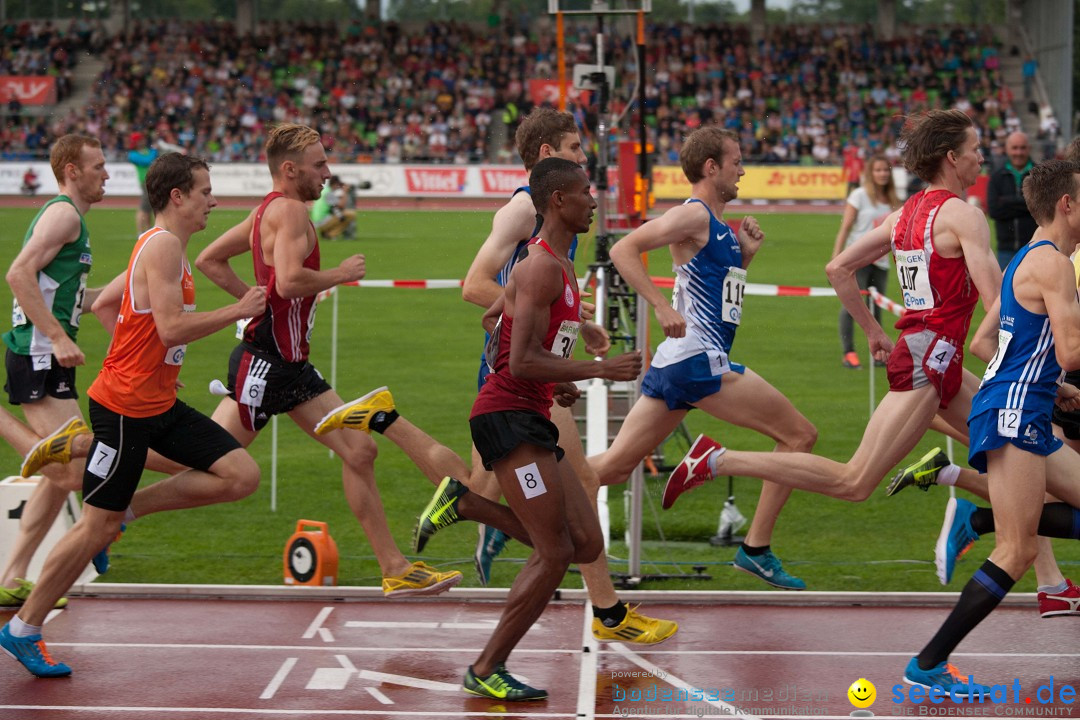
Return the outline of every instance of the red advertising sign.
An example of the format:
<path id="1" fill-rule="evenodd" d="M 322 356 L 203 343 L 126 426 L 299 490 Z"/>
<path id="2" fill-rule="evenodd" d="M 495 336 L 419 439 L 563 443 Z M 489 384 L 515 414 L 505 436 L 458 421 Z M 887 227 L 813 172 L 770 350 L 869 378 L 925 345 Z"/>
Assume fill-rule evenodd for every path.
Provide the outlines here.
<path id="1" fill-rule="evenodd" d="M 56 103 L 56 91 L 55 78 L 48 76 L 0 76 L 0 102 L 7 103 L 14 99 L 18 100 L 22 105 L 52 105 Z"/>
<path id="2" fill-rule="evenodd" d="M 529 79 L 529 95 L 534 105 L 548 104 L 555 107 L 559 106 L 559 84 L 557 80 L 551 79 Z M 575 89 L 568 80 L 567 85 L 567 94 L 568 100 L 581 105 L 588 105 L 590 97 L 589 90 Z"/>
<path id="3" fill-rule="evenodd" d="M 482 187 L 484 194 L 510 194 L 518 188 L 527 185 L 529 181 L 528 173 L 522 168 L 508 168 L 503 169 L 499 168 L 485 168 L 481 169 Z"/>
<path id="4" fill-rule="evenodd" d="M 411 193 L 461 194 L 464 190 L 466 179 L 466 169 L 460 168 L 409 167 L 405 171 L 407 189 Z"/>

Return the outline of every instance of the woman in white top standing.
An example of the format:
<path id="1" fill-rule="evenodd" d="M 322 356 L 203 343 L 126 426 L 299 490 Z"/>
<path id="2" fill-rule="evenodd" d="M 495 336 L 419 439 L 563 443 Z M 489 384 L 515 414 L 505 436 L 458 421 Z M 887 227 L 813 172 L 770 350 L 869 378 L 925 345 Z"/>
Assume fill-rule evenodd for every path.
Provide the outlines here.
<path id="1" fill-rule="evenodd" d="M 865 233 L 878 225 L 892 212 L 900 207 L 890 164 L 883 154 L 875 154 L 866 163 L 860 187 L 852 191 L 848 197 L 832 253 L 833 259 L 845 248 Z M 865 290 L 872 286 L 884 292 L 889 272 L 889 259 L 887 255 L 876 262 L 857 271 L 856 278 L 859 288 Z M 839 318 L 839 329 L 843 352 L 842 363 L 844 367 L 856 369 L 862 366 L 854 349 L 852 316 L 841 307 Z M 880 308 L 873 306 L 873 313 L 880 322 Z"/>

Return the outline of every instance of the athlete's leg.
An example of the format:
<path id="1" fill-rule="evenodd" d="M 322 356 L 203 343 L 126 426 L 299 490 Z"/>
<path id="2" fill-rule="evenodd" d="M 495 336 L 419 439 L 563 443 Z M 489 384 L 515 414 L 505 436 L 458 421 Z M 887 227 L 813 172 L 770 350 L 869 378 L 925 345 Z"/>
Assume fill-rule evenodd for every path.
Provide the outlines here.
<path id="1" fill-rule="evenodd" d="M 182 509 L 238 500 L 248 496 L 257 489 L 259 481 L 258 464 L 246 453 L 228 453 L 206 472 L 184 469 L 168 478 L 141 488 L 134 494 L 129 508 L 136 518 L 162 511 Z M 224 429 L 244 447 L 248 447 L 259 433 L 242 428 L 235 401 L 230 398 L 222 398 L 211 419 Z M 183 468 L 172 461 L 166 461 L 172 465 Z"/>
<path id="2" fill-rule="evenodd" d="M 377 450 L 375 442 L 368 434 L 360 432 L 332 432 L 319 436 L 314 434 L 314 427 L 327 413 L 343 404 L 339 394 L 330 390 L 295 407 L 288 414 L 298 426 L 341 458 L 344 493 L 349 507 L 360 523 L 369 541 L 384 577 L 404 575 L 411 566 L 393 540 L 376 484 L 374 466 Z"/>
<path id="3" fill-rule="evenodd" d="M 624 420 L 614 440 L 606 451 L 589 457 L 588 462 L 592 467 L 601 486 L 624 483 L 637 466 L 674 431 L 686 416 L 687 410 L 669 410 L 664 401 L 643 395 L 639 397 Z"/>
<path id="4" fill-rule="evenodd" d="M 775 452 L 789 452 L 810 453 L 817 439 L 817 429 L 792 404 L 787 398 L 755 372 L 747 368 L 744 374 L 732 373 L 725 375 L 720 391 L 695 403 L 697 407 L 717 418 L 741 427 L 750 428 L 777 441 Z M 791 491 L 788 487 L 765 481 L 762 486 L 757 508 L 745 541 L 745 545 L 758 547 L 769 545 L 776 520 Z"/>
<path id="5" fill-rule="evenodd" d="M 604 549 L 595 515 L 590 526 L 571 528 L 570 504 L 576 502 L 577 521 L 585 519 L 580 513 L 582 505 L 587 509 L 580 483 L 572 474 L 567 463 L 557 462 L 552 451 L 530 444 L 521 444 L 493 466 L 504 494 L 510 506 L 523 523 L 534 541 L 534 551 L 514 581 L 498 625 L 472 668 L 477 677 L 489 675 L 498 664 L 504 663 L 512 650 L 544 610 L 572 561 L 587 562 L 592 560 Z M 532 493 L 542 482 L 543 491 L 528 498 L 524 494 L 528 482 Z M 533 466 L 539 477 L 525 479 L 525 470 Z"/>
<path id="6" fill-rule="evenodd" d="M 23 509 L 16 538 L 0 576 L 0 585 L 13 588 L 15 578 L 25 578 L 34 554 L 55 522 L 70 492 L 81 488 L 83 462 L 76 462 L 65 465 L 52 465 L 43 470 L 45 481 L 38 483 Z M 38 401 L 21 405 L 28 425 L 21 424 L 17 418 L 5 410 L 0 415 L 0 433 L 20 455 L 25 455 L 41 437 L 48 434 L 73 416 L 82 416 L 76 399 L 46 397 Z"/>
<path id="7" fill-rule="evenodd" d="M 898 463 L 917 443 L 929 425 L 939 403 L 939 395 L 934 387 L 927 385 L 915 390 L 887 393 L 870 419 L 860 445 L 851 459 L 845 464 L 806 453 L 758 453 L 728 450 L 719 459 L 719 473 L 760 477 L 789 487 L 811 491 L 855 502 L 866 500 L 887 471 Z M 751 396 L 745 400 L 752 404 L 757 400 Z"/>

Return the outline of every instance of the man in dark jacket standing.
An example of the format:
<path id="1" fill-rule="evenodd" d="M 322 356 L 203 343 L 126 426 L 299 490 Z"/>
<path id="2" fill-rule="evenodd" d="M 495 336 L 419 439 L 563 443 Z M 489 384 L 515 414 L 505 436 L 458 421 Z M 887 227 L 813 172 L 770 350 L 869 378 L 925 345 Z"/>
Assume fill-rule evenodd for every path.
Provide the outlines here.
<path id="1" fill-rule="evenodd" d="M 1022 181 L 1032 169 L 1028 138 L 1023 132 L 1013 132 L 1007 136 L 1005 143 L 1006 161 L 1002 167 L 991 174 L 987 194 L 988 214 L 995 220 L 997 239 L 997 257 L 1003 271 L 1018 249 L 1030 240 L 1036 228 L 1037 224 L 1029 213 L 1021 192 Z"/>

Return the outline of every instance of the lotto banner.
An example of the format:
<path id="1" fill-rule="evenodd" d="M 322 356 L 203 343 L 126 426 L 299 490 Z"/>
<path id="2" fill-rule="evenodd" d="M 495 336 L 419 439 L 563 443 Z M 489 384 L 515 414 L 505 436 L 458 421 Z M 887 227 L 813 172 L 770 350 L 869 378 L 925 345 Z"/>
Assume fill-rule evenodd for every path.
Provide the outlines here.
<path id="1" fill-rule="evenodd" d="M 746 174 L 740 179 L 738 197 L 742 200 L 843 200 L 847 193 L 847 184 L 842 167 L 836 166 L 745 166 Z M 653 168 L 653 193 L 657 199 L 680 200 L 689 198 L 691 186 L 678 166 L 658 166 Z"/>

